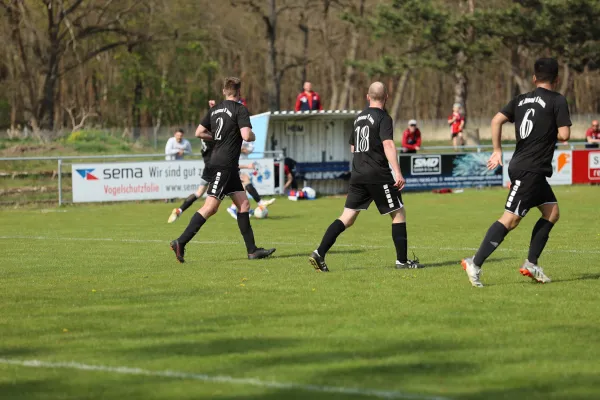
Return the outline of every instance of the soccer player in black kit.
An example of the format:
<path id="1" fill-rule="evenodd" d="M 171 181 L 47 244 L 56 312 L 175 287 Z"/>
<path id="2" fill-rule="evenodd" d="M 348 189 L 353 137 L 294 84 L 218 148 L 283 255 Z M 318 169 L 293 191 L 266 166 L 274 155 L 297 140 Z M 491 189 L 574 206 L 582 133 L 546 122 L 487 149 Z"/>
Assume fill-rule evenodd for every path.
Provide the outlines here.
<path id="1" fill-rule="evenodd" d="M 392 236 L 396 249 L 396 268 L 422 268 L 421 264 L 407 258 L 407 237 L 405 212 L 400 192 L 405 184 L 398 162 L 396 147 L 393 138 L 393 120 L 384 109 L 388 95 L 385 86 L 379 82 L 375 82 L 369 88 L 367 98 L 370 106 L 360 113 L 354 123 L 354 128 L 350 140 L 351 151 L 353 156 L 350 184 L 344 210 L 341 216 L 332 223 L 326 231 L 319 247 L 310 255 L 309 260 L 316 271 L 329 272 L 325 259 L 326 255 L 340 234 L 353 225 L 361 211 L 366 210 L 374 200 L 381 215 L 390 215 L 392 219 Z M 394 174 L 390 169 L 390 164 Z"/>
<path id="2" fill-rule="evenodd" d="M 180 207 L 173 209 L 168 219 L 168 223 L 173 223 L 180 217 L 182 213 L 190 207 L 195 201 L 203 196 L 207 189 L 209 182 L 213 179 L 210 175 L 212 169 L 209 167 L 212 151 L 215 145 L 215 141 L 201 140 L 202 145 L 201 150 L 202 158 L 204 162 L 204 168 L 197 191 L 186 198 Z M 201 124 L 198 128 L 197 132 L 202 131 Z"/>
<path id="3" fill-rule="evenodd" d="M 558 61 L 550 58 L 542 58 L 535 61 L 533 81 L 536 87 L 534 91 L 519 95 L 509 102 L 492 120 L 492 135 L 494 151 L 487 164 L 490 170 L 502 165 L 502 152 L 501 145 L 502 125 L 508 122 L 515 122 L 517 146 L 509 166 L 509 174 L 511 185 L 504 213 L 500 219 L 492 224 L 474 257 L 463 259 L 462 264 L 473 287 L 484 287 L 480 280 L 481 268 L 484 262 L 502 242 L 507 234 L 516 227 L 531 208 L 537 207 L 542 215 L 533 228 L 528 256 L 520 270 L 521 274 L 541 283 L 546 283 L 551 281 L 538 264 L 538 260 L 549 238 L 550 232 L 559 219 L 559 209 L 557 200 L 546 178 L 552 175 L 552 160 L 557 140 L 566 141 L 570 138 L 571 119 L 567 102 L 564 96 L 554 90 L 558 82 Z"/>
<path id="4" fill-rule="evenodd" d="M 249 202 L 239 176 L 239 163 L 242 141 L 253 142 L 255 138 L 250 121 L 249 113 L 246 107 L 239 103 L 241 81 L 237 78 L 225 78 L 223 93 L 225 100 L 211 108 L 201 122 L 196 132 L 196 136 L 204 140 L 215 142 L 210 161 L 210 171 L 206 173 L 211 179 L 208 185 L 208 197 L 203 206 L 192 217 L 189 224 L 180 237 L 169 244 L 179 262 L 184 263 L 185 246 L 194 237 L 209 218 L 217 212 L 220 205 L 225 196 L 230 196 L 239 211 L 237 222 L 245 243 L 249 260 L 265 258 L 274 253 L 275 249 L 258 248 L 255 243 L 253 231 L 249 219 Z"/>

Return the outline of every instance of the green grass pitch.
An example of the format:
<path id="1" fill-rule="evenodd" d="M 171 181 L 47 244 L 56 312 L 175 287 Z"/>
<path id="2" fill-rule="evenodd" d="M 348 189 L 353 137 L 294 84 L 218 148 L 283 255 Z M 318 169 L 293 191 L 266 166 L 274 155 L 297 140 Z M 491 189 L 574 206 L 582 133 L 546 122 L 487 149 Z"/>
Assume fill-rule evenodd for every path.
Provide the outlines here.
<path id="1" fill-rule="evenodd" d="M 278 247 L 274 258 L 249 262 L 236 224 L 223 208 L 188 246 L 187 264 L 177 264 L 167 242 L 179 235 L 190 219 L 190 211 L 174 224 L 165 224 L 172 205 L 158 203 L 69 206 L 62 210 L 2 209 L 0 215 L 0 399 L 240 399 L 244 400 L 413 398 L 418 399 L 600 399 L 600 187 L 557 187 L 562 216 L 540 261 L 553 282 L 545 285 L 534 284 L 517 272 L 527 253 L 529 237 L 539 213 L 534 209 L 484 266 L 483 289 L 472 288 L 459 263 L 462 257 L 472 255 L 490 224 L 502 214 L 506 190 L 469 190 L 453 195 L 405 194 L 410 247 L 429 268 L 417 271 L 395 270 L 389 217 L 380 217 L 374 207 L 361 215 L 355 226 L 342 235 L 328 257 L 331 274 L 315 273 L 306 259 L 332 220 L 342 211 L 343 198 L 329 198 L 295 203 L 282 198 L 270 208 L 270 218 L 252 221 L 258 245 Z"/>

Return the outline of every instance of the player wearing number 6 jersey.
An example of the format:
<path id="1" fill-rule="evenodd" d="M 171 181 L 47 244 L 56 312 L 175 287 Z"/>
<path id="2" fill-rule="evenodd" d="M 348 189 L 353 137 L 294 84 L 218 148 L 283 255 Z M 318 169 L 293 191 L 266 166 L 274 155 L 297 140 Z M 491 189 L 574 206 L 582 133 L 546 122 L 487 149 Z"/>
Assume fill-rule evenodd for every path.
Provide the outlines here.
<path id="1" fill-rule="evenodd" d="M 528 256 L 520 270 L 521 274 L 541 283 L 550 282 L 550 278 L 546 276 L 542 268 L 536 264 L 549 238 L 549 234 L 559 218 L 559 210 L 556 198 L 546 178 L 552 175 L 552 160 L 557 140 L 566 141 L 570 138 L 570 129 L 571 123 L 568 105 L 564 96 L 554 91 L 558 81 L 558 64 L 555 59 L 543 58 L 535 61 L 533 81 L 536 87 L 534 91 L 517 96 L 506 105 L 492 120 L 492 135 L 494 151 L 488 163 L 488 169 L 495 169 L 502 164 L 502 154 L 501 145 L 502 125 L 508 122 L 515 122 L 517 146 L 509 167 L 510 189 L 503 216 L 490 227 L 479 249 L 473 258 L 463 259 L 462 264 L 472 285 L 476 287 L 484 286 L 480 281 L 481 267 L 484 262 L 500 244 L 508 233 L 515 228 L 531 208 L 537 207 L 542 215 L 533 228 Z"/>
<path id="2" fill-rule="evenodd" d="M 240 178 L 238 165 L 240 156 L 242 141 L 254 142 L 255 138 L 250 121 L 249 113 L 246 107 L 238 102 L 240 97 L 241 81 L 237 78 L 227 78 L 224 83 L 223 94 L 226 99 L 220 103 L 213 106 L 202 120 L 196 131 L 196 136 L 201 139 L 215 142 L 210 161 L 210 172 L 206 174 L 210 179 L 207 192 L 208 198 L 200 210 L 193 215 L 188 226 L 179 238 L 170 243 L 178 262 L 184 262 L 185 246 L 197 233 L 210 217 L 216 213 L 225 196 L 230 196 L 239 210 L 237 222 L 246 246 L 249 259 L 258 259 L 270 256 L 276 250 L 259 248 L 255 245 L 254 234 L 249 219 L 249 202 Z"/>
<path id="3" fill-rule="evenodd" d="M 370 106 L 360 113 L 354 123 L 354 129 L 350 139 L 351 150 L 353 154 L 352 169 L 349 190 L 344 210 L 341 216 L 332 223 L 327 230 L 318 249 L 311 254 L 309 260 L 316 270 L 326 272 L 330 271 L 325 262 L 326 254 L 341 233 L 354 224 L 360 212 L 367 209 L 374 200 L 381 215 L 389 214 L 392 219 L 392 236 L 396 249 L 396 268 L 422 268 L 421 264 L 407 258 L 407 237 L 405 213 L 400 192 L 403 188 L 405 183 L 398 163 L 396 147 L 393 138 L 393 120 L 384 109 L 388 95 L 385 86 L 379 82 L 375 82 L 369 88 L 367 98 Z M 394 175 L 390 169 L 391 164 Z"/>

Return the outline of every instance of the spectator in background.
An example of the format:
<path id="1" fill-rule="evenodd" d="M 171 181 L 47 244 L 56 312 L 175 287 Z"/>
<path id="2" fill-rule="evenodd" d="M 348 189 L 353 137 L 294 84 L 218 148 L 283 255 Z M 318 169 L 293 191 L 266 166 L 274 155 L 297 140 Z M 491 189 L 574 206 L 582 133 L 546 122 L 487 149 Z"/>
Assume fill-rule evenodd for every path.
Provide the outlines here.
<path id="1" fill-rule="evenodd" d="M 592 125 L 586 132 L 586 148 L 596 148 L 600 147 L 600 127 L 599 122 L 598 120 L 594 120 L 593 122 L 592 120 Z"/>
<path id="2" fill-rule="evenodd" d="M 447 121 L 451 128 L 451 136 L 453 144 L 455 151 L 458 151 L 458 146 L 464 146 L 465 143 L 463 135 L 463 129 L 465 124 L 465 120 L 464 116 L 460 112 L 461 108 L 461 104 L 455 103 L 453 106 L 453 112 Z"/>
<path id="3" fill-rule="evenodd" d="M 172 161 L 173 160 L 182 160 L 185 154 L 191 154 L 192 150 L 191 145 L 189 141 L 183 138 L 185 132 L 181 129 L 179 129 L 175 132 L 174 137 L 169 138 L 166 145 L 165 150 L 166 160 Z"/>
<path id="4" fill-rule="evenodd" d="M 420 150 L 422 140 L 421 137 L 421 133 L 417 126 L 417 121 L 413 119 L 409 121 L 408 128 L 403 132 L 402 141 L 402 153 L 415 153 Z"/>
<path id="5" fill-rule="evenodd" d="M 305 82 L 303 87 L 304 91 L 297 96 L 295 108 L 295 112 L 302 111 L 323 110 L 321 99 L 318 93 L 312 90 L 312 84 L 309 82 Z"/>
<path id="6" fill-rule="evenodd" d="M 289 157 L 285 157 L 284 162 L 284 185 L 283 189 L 284 193 L 291 189 L 298 190 L 298 184 L 296 178 L 296 161 Z M 274 164 L 274 169 L 275 187 L 279 187 L 280 184 L 279 179 L 279 170 L 281 163 L 279 162 Z"/>

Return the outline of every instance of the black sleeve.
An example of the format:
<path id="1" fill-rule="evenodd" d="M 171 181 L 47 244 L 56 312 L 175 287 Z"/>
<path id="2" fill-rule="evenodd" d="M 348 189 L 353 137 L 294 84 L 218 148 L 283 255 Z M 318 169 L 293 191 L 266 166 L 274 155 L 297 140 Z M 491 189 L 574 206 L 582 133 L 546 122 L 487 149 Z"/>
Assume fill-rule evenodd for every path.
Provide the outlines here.
<path id="1" fill-rule="evenodd" d="M 210 118 L 211 112 L 209 109 L 209 112 L 205 115 L 200 124 L 201 125 L 206 128 L 210 133 L 211 129 L 211 120 Z"/>
<path id="2" fill-rule="evenodd" d="M 557 127 L 571 126 L 572 124 L 570 117 L 570 113 L 567 101 L 565 97 L 561 95 L 557 97 L 554 105 L 554 109 Z"/>
<path id="3" fill-rule="evenodd" d="M 500 113 L 504 114 L 507 117 L 511 123 L 514 122 L 516 103 L 517 105 L 517 97 L 515 97 L 506 105 L 501 109 Z"/>
<path id="4" fill-rule="evenodd" d="M 355 144 L 355 135 L 354 131 L 355 133 L 354 129 L 351 133 L 349 141 L 349 144 L 352 146 L 356 145 Z"/>
<path id="5" fill-rule="evenodd" d="M 242 106 L 238 108 L 237 119 L 238 126 L 240 129 L 245 127 L 252 128 L 252 126 L 250 120 L 250 116 L 248 110 L 245 106 Z"/>
<path id="6" fill-rule="evenodd" d="M 387 114 L 385 114 L 381 120 L 380 122 L 379 131 L 380 138 L 382 142 L 386 140 L 393 140 L 394 133 L 393 128 L 393 122 L 391 117 Z"/>

